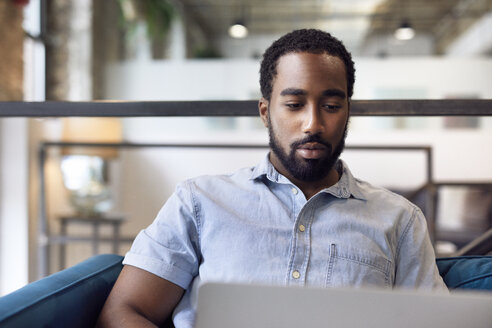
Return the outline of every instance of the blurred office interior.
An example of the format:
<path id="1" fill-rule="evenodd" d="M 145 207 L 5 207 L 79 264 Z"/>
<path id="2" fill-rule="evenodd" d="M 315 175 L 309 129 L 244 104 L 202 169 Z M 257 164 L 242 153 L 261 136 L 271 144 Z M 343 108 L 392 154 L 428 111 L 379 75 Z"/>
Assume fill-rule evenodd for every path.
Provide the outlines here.
<path id="1" fill-rule="evenodd" d="M 416 99 L 492 99 L 492 0 L 486 0 L 309 0 L 303 1 L 249 0 L 0 0 L 0 101 L 58 101 L 77 102 L 252 100 L 260 99 L 258 66 L 264 49 L 279 36 L 297 28 L 318 28 L 329 32 L 342 40 L 352 54 L 356 65 L 355 100 Z M 150 144 L 243 144 L 268 145 L 268 135 L 258 117 L 161 117 L 89 118 L 72 117 L 69 111 L 64 118 L 1 117 L 0 123 L 0 296 L 40 277 L 38 245 L 47 243 L 46 236 L 39 234 L 40 211 L 45 211 L 50 236 L 56 236 L 49 248 L 47 274 L 79 262 L 95 253 L 118 253 L 124 255 L 137 233 L 151 222 L 179 181 L 201 174 L 229 173 L 238 168 L 255 164 L 265 156 L 267 149 L 221 149 L 149 147 L 116 148 L 106 147 L 61 147 L 58 142 L 78 142 Z M 492 227 L 492 117 L 464 116 L 433 116 L 351 117 L 346 149 L 342 156 L 357 177 L 399 192 L 425 208 L 425 189 L 431 169 L 433 188 L 437 188 L 434 243 L 439 256 L 451 254 Z M 360 150 L 364 147 L 389 146 L 394 150 Z M 47 141 L 54 144 L 45 147 L 41 170 L 39 151 Z M 45 181 L 44 196 L 40 197 L 40 179 Z M 426 149 L 432 149 L 432 159 L 430 168 Z"/>

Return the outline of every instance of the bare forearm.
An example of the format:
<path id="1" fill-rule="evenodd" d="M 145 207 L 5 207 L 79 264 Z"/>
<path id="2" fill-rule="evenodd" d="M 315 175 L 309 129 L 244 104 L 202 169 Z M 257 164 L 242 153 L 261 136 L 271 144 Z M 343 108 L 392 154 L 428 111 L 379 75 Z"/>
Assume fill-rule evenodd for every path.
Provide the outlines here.
<path id="1" fill-rule="evenodd" d="M 130 307 L 123 306 L 118 309 L 103 309 L 96 326 L 98 328 L 109 328 L 118 327 L 122 328 L 131 327 L 141 327 L 145 328 L 149 327 L 159 327 L 135 310 Z"/>
<path id="2" fill-rule="evenodd" d="M 172 283 L 153 274 L 138 268 L 130 266 L 125 266 L 122 271 L 111 292 L 107 299 L 100 316 L 97 326 L 106 328 L 115 327 L 157 327 L 161 324 L 169 317 L 184 293 L 184 289 Z"/>

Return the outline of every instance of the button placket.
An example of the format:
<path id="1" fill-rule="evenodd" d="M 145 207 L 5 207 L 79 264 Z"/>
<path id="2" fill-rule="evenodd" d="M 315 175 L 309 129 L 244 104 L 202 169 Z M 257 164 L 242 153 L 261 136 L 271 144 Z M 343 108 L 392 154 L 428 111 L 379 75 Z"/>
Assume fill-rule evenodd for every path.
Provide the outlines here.
<path id="1" fill-rule="evenodd" d="M 310 239 L 309 226 L 313 218 L 315 207 L 312 202 L 308 202 L 309 204 L 305 204 L 299 213 L 295 222 L 295 227 L 293 231 L 293 249 L 291 256 L 289 275 L 288 279 L 291 284 L 304 286 L 306 283 L 306 277 L 310 253 Z"/>
<path id="2" fill-rule="evenodd" d="M 293 210 L 295 214 L 295 218 L 292 233 L 292 241 L 291 252 L 289 256 L 289 267 L 287 275 L 287 280 L 288 284 L 304 286 L 306 282 L 306 272 L 308 265 L 310 252 L 309 248 L 310 246 L 308 229 L 309 231 L 309 216 L 312 216 L 313 208 L 310 206 L 306 207 L 308 203 L 301 191 L 296 186 L 291 184 L 289 194 L 290 192 L 293 202 Z M 301 208 L 297 213 L 296 208 L 299 207 Z"/>
<path id="3" fill-rule="evenodd" d="M 294 269 L 292 272 L 291 277 L 298 283 L 300 283 L 301 274 L 300 269 L 303 265 L 306 245 L 304 241 L 303 234 L 305 230 L 305 226 L 301 224 L 299 224 L 297 228 L 297 231 L 294 232 L 296 236 L 295 235 L 296 241 L 296 251 L 294 255 Z"/>

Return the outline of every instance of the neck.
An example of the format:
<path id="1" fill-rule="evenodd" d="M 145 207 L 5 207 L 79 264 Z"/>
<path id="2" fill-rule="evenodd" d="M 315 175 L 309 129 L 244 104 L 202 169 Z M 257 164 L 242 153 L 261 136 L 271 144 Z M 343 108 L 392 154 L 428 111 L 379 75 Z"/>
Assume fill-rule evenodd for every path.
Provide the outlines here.
<path id="1" fill-rule="evenodd" d="M 316 181 L 305 181 L 297 179 L 291 175 L 289 171 L 283 166 L 276 156 L 272 156 L 272 153 L 270 153 L 270 161 L 275 168 L 278 172 L 286 177 L 295 185 L 300 189 L 308 200 L 320 191 L 326 188 L 330 187 L 335 184 L 339 181 L 340 177 L 334 165 L 326 176 Z"/>
<path id="2" fill-rule="evenodd" d="M 298 180 L 292 177 L 289 177 L 290 182 L 291 181 L 302 191 L 306 198 L 308 200 L 320 191 L 324 189 L 332 186 L 338 182 L 340 178 L 338 173 L 335 168 L 332 168 L 326 177 L 317 181 L 309 182 Z"/>

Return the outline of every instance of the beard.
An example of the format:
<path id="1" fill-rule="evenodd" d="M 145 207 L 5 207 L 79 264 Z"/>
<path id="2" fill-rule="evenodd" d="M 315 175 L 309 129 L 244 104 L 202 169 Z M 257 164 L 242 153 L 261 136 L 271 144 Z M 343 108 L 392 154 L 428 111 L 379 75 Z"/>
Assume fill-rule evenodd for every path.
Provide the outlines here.
<path id="1" fill-rule="evenodd" d="M 270 148 L 280 161 L 286 170 L 297 180 L 308 182 L 312 182 L 320 180 L 327 176 L 336 163 L 344 148 L 347 133 L 348 119 L 345 126 L 342 138 L 333 150 L 332 145 L 326 142 L 318 135 L 309 135 L 304 139 L 293 142 L 290 146 L 290 152 L 287 154 L 282 148 L 275 134 L 269 116 L 268 119 L 269 144 Z M 296 149 L 302 145 L 309 142 L 317 142 L 327 147 L 327 155 L 318 159 L 312 159 L 296 158 Z"/>

